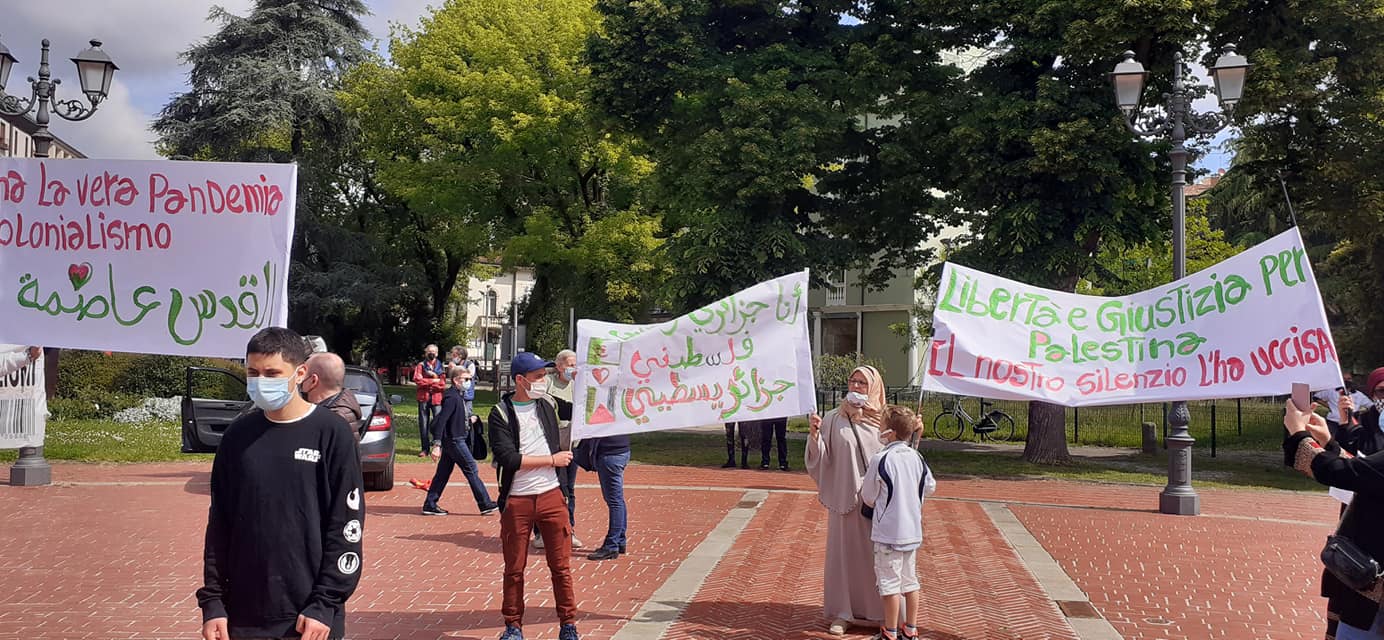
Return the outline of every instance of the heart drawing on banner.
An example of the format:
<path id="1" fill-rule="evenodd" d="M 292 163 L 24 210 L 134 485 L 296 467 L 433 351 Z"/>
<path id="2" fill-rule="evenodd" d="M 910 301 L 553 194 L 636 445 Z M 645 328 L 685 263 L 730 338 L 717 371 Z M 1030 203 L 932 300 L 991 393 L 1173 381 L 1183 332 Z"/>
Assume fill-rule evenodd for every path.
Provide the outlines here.
<path id="1" fill-rule="evenodd" d="M 90 264 L 85 262 L 80 264 L 70 264 L 68 271 L 68 276 L 74 290 L 79 290 L 90 281 L 92 268 Z"/>
<path id="2" fill-rule="evenodd" d="M 592 375 L 598 384 L 603 384 L 609 377 L 609 371 L 604 368 L 599 368 L 592 371 Z"/>

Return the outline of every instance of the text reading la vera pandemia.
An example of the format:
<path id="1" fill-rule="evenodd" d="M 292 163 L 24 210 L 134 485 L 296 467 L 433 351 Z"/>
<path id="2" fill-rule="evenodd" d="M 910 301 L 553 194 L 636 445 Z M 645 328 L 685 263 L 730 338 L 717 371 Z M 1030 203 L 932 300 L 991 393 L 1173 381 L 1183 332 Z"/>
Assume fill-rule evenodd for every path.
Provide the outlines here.
<path id="1" fill-rule="evenodd" d="M 62 209 L 56 217 L 49 213 L 26 216 L 22 210 L 0 214 L 0 246 L 62 252 L 99 250 L 120 251 L 167 250 L 173 242 L 173 228 L 163 220 L 136 221 L 117 215 L 117 211 L 158 216 L 194 215 L 277 216 L 285 200 L 284 190 L 261 174 L 256 181 L 236 183 L 208 179 L 186 184 L 174 184 L 164 173 L 156 172 L 132 177 L 110 172 L 88 174 L 74 180 L 63 180 L 48 176 L 47 163 L 39 163 L 39 178 L 33 181 L 14 169 L 0 175 L 0 204 L 36 211 Z"/>

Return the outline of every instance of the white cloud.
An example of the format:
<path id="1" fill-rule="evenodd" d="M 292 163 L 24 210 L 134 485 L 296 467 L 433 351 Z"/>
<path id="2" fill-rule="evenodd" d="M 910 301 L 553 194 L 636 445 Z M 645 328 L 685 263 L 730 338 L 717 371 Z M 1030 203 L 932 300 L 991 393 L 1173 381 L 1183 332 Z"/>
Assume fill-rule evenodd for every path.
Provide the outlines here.
<path id="1" fill-rule="evenodd" d="M 10 78 L 8 92 L 21 93 L 27 90 L 25 78 L 36 74 L 39 64 L 41 39 L 51 40 L 50 66 L 54 77 L 63 80 L 59 95 L 81 96 L 74 66 L 68 59 L 89 46 L 87 40 L 95 38 L 104 42 L 102 47 L 120 68 L 112 87 L 112 94 L 89 120 L 71 124 L 54 117 L 49 128 L 90 157 L 127 158 L 156 158 L 148 125 L 169 96 L 185 87 L 185 71 L 177 55 L 194 42 L 210 34 L 216 25 L 205 21 L 212 3 L 186 0 L 61 0 L 47 2 L 8 2 L 0 14 L 0 38 L 19 61 Z M 235 13 L 247 11 L 254 0 L 220 0 L 216 3 Z"/>
<path id="2" fill-rule="evenodd" d="M 374 0 L 367 3 L 371 5 L 372 15 L 366 17 L 361 21 L 370 31 L 373 37 L 380 42 L 381 53 L 387 53 L 386 49 L 391 26 L 397 24 L 412 28 L 416 28 L 423 15 L 431 13 L 433 7 L 440 6 L 443 0 Z"/>
<path id="3" fill-rule="evenodd" d="M 154 158 L 153 135 L 147 127 L 172 95 L 186 90 L 187 68 L 182 65 L 179 54 L 214 31 L 218 25 L 206 20 L 213 3 L 236 15 L 248 14 L 255 0 L 190 1 L 186 0 L 51 0 L 47 2 L 6 2 L 0 13 L 0 38 L 20 62 L 10 77 L 8 92 L 27 93 L 26 77 L 37 73 L 41 39 L 48 38 L 52 43 L 50 63 L 54 77 L 64 80 L 60 91 L 67 96 L 80 96 L 74 65 L 67 60 L 88 46 L 88 39 L 98 38 L 119 67 L 110 97 L 90 120 L 73 124 L 54 118 L 50 126 L 54 133 L 93 158 Z M 399 23 L 415 27 L 430 5 L 444 0 L 366 0 L 374 14 L 362 17 L 362 22 L 381 43 L 387 42 L 390 25 Z"/>
<path id="4" fill-rule="evenodd" d="M 51 118 L 50 127 L 53 133 L 75 147 L 90 158 L 115 159 L 157 159 L 153 144 L 155 136 L 149 129 L 150 116 L 132 103 L 130 91 L 118 78 L 112 85 L 110 97 L 100 104 L 95 114 L 85 121 L 77 122 L 68 122 L 56 117 Z"/>

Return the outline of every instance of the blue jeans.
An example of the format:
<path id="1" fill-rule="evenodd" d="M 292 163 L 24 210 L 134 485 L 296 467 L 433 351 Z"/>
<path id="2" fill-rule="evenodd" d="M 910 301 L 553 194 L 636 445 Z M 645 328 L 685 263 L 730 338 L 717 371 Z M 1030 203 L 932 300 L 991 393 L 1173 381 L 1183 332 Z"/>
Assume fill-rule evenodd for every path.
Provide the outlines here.
<path id="1" fill-rule="evenodd" d="M 424 504 L 424 508 L 435 508 L 450 479 L 454 466 L 460 467 L 468 482 L 479 510 L 483 511 L 495 507 L 484 484 L 480 478 L 476 462 L 466 442 L 465 437 L 443 440 L 441 456 Z"/>
<path id="2" fill-rule="evenodd" d="M 630 452 L 599 456 L 595 463 L 603 497 L 609 511 L 608 532 L 601 549 L 610 550 L 617 550 L 626 546 L 627 520 L 627 508 L 623 490 L 623 474 L 631 456 Z"/>
<path id="3" fill-rule="evenodd" d="M 427 401 L 420 401 L 418 404 L 418 418 L 420 435 L 421 451 L 424 453 L 428 453 L 431 447 L 431 436 L 430 429 L 431 423 L 439 407 L 431 404 Z"/>
<path id="4" fill-rule="evenodd" d="M 1364 630 L 1353 627 L 1343 622 L 1338 623 L 1336 635 L 1336 640 L 1379 640 L 1384 639 L 1384 608 L 1376 616 L 1369 630 Z"/>

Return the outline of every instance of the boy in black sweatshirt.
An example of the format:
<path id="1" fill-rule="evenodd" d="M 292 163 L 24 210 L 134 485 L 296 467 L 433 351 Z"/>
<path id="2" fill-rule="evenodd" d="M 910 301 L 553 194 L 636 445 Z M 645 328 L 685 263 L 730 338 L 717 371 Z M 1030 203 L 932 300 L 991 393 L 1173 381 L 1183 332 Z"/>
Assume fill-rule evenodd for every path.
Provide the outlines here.
<path id="1" fill-rule="evenodd" d="M 307 343 L 295 333 L 283 328 L 264 328 L 247 345 L 246 369 L 248 393 L 258 410 L 236 419 L 225 431 L 214 461 L 211 478 L 211 499 L 204 551 L 204 586 L 196 592 L 204 618 L 202 640 L 300 637 L 306 640 L 335 640 L 345 636 L 344 604 L 356 588 L 360 576 L 364 510 L 361 473 L 354 434 L 342 418 L 303 399 L 297 388 L 306 377 Z"/>

